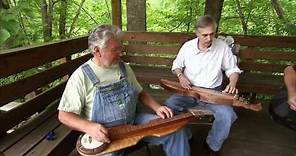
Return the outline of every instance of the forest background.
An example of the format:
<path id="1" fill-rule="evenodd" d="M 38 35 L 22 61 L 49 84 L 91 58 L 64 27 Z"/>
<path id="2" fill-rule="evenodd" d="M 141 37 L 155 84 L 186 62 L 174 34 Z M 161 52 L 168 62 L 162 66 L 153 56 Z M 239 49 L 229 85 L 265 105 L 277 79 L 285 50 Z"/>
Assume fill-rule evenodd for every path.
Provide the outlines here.
<path id="1" fill-rule="evenodd" d="M 0 50 L 30 45 L 50 41 L 76 37 L 77 36 L 85 35 L 98 24 L 112 24 L 111 13 L 112 13 L 111 0 L 0 0 Z M 218 0 L 223 7 L 220 15 L 219 28 L 219 32 L 230 34 L 261 35 L 296 36 L 296 0 L 290 0 Z M 145 18 L 137 24 L 143 25 L 142 31 L 167 32 L 194 32 L 196 20 L 205 13 L 206 5 L 207 2 L 211 3 L 211 0 L 122 0 L 122 30 L 130 30 L 127 21 L 132 21 L 131 16 L 127 16 L 127 10 L 131 13 Z"/>

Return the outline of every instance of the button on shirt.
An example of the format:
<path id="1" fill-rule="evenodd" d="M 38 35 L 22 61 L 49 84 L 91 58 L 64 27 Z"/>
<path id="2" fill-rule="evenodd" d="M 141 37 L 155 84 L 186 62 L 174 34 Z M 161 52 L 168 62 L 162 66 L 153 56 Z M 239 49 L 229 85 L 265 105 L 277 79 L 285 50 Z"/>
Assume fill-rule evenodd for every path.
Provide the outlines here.
<path id="1" fill-rule="evenodd" d="M 226 76 L 229 77 L 233 72 L 241 73 L 241 71 L 237 65 L 237 60 L 231 51 L 228 45 L 223 41 L 218 39 L 214 39 L 210 48 L 206 52 L 199 50 L 198 45 L 198 37 L 185 43 L 181 48 L 176 58 L 173 63 L 172 70 L 179 68 L 184 69 L 184 74 L 190 81 L 194 86 L 209 88 L 219 87 L 222 83 L 223 77 L 222 71 L 225 71 Z"/>

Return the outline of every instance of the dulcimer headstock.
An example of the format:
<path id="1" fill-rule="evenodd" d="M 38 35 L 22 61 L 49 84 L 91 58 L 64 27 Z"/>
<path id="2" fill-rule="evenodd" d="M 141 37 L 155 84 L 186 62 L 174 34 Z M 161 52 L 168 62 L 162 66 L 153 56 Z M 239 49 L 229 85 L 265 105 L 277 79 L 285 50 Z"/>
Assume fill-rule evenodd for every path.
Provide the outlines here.
<path id="1" fill-rule="evenodd" d="M 262 110 L 262 106 L 261 103 L 250 103 L 249 100 L 243 97 L 241 97 L 237 94 L 235 94 L 234 97 L 233 106 L 243 107 L 247 109 L 249 109 L 255 111 L 260 111 Z"/>

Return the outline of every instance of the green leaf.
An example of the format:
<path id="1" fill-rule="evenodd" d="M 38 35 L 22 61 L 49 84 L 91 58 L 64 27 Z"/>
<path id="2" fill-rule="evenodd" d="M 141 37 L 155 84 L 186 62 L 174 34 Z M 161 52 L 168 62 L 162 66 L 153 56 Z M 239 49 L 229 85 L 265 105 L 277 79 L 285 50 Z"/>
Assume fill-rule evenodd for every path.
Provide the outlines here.
<path id="1" fill-rule="evenodd" d="M 11 36 L 9 32 L 5 29 L 0 29 L 0 44 L 2 44 L 4 42 Z"/>
<path id="2" fill-rule="evenodd" d="M 10 20 L 6 22 L 4 27 L 7 29 L 5 30 L 7 30 L 11 33 L 15 33 L 19 30 L 19 26 L 17 21 L 13 20 Z"/>

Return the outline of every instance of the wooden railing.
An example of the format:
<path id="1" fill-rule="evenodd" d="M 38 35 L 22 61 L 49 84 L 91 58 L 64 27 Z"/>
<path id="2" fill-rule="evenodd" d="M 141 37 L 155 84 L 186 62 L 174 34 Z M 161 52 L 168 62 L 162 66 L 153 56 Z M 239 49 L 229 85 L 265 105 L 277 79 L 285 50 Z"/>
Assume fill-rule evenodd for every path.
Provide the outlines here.
<path id="1" fill-rule="evenodd" d="M 68 151 L 58 144 L 66 143 L 66 135 L 71 135 L 70 130 L 66 130 L 57 120 L 56 115 L 56 108 L 65 86 L 67 78 L 71 73 L 83 63 L 87 61 L 92 55 L 86 52 L 81 52 L 87 49 L 87 36 L 78 38 L 23 48 L 18 48 L 0 52 L 0 73 L 1 83 L 4 80 L 17 78 L 15 82 L 5 83 L 0 86 L 0 106 L 3 106 L 10 102 L 17 100 L 23 103 L 10 110 L 6 111 L 0 111 L 0 153 L 6 154 L 16 149 L 20 150 L 19 156 L 25 153 L 32 153 L 46 149 L 48 154 L 55 153 L 54 149 L 62 149 Z M 282 72 L 287 64 L 296 63 L 296 37 L 277 37 L 237 36 L 233 36 L 237 44 L 241 46 L 239 54 L 240 61 L 239 66 L 244 71 L 239 82 L 239 89 L 243 91 L 248 91 L 267 94 L 273 94 L 282 83 Z M 176 79 L 176 76 L 171 73 L 170 68 L 175 57 L 182 43 L 195 37 L 195 34 L 174 33 L 134 32 L 126 32 L 124 36 L 125 53 L 122 59 L 131 64 L 139 81 L 144 84 L 151 83 L 157 84 L 160 78 Z M 43 140 L 46 136 L 46 131 L 37 138 L 34 142 L 19 148 L 15 146 L 28 136 L 34 136 L 34 130 L 38 129 L 45 122 L 50 119 L 56 120 L 51 128 L 47 129 L 52 131 L 59 130 L 63 137 L 55 145 L 51 150 Z M 9 134 L 5 133 L 37 112 L 41 114 L 48 111 L 52 111 L 51 115 L 46 115 L 43 120 L 38 120 L 40 123 L 24 124 L 31 128 L 26 128 L 22 131 L 17 129 L 13 132 Z M 28 94 L 33 92 L 37 95 L 27 100 L 24 97 Z M 35 73 L 23 78 L 25 71 L 32 71 Z M 71 149 L 75 143 L 71 142 Z"/>

